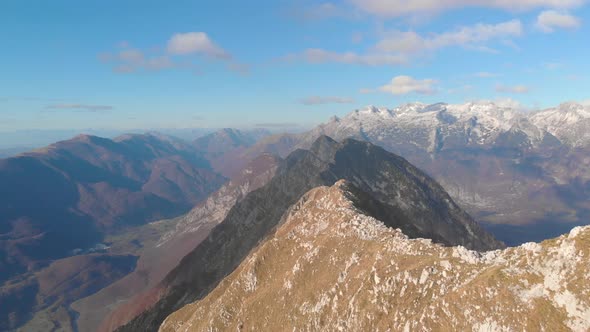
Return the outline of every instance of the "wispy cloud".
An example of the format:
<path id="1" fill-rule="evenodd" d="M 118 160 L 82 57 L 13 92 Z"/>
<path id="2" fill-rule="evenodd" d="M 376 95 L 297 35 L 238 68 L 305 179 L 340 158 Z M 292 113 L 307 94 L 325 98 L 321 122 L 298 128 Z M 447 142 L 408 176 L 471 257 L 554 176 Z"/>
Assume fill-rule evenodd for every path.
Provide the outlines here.
<path id="1" fill-rule="evenodd" d="M 408 59 L 404 55 L 388 54 L 360 54 L 353 52 L 348 52 L 342 53 L 330 51 L 322 49 L 307 49 L 302 53 L 289 55 L 283 60 L 294 61 L 302 60 L 313 64 L 334 63 L 352 64 L 373 66 L 388 65 L 401 65 L 407 63 Z"/>
<path id="2" fill-rule="evenodd" d="M 179 33 L 175 34 L 168 40 L 167 47 L 167 52 L 172 55 L 184 55 L 197 54 L 220 59 L 227 59 L 231 58 L 231 55 L 212 41 L 206 33 L 202 32 L 189 32 L 185 33 Z"/>
<path id="3" fill-rule="evenodd" d="M 313 105 L 328 104 L 350 104 L 355 102 L 355 100 L 351 98 L 346 97 L 328 96 L 311 96 L 309 97 L 303 98 L 299 100 L 299 103 L 309 106 Z"/>
<path id="4" fill-rule="evenodd" d="M 101 53 L 98 57 L 101 62 L 108 63 L 113 65 L 113 71 L 120 73 L 132 73 L 140 70 L 149 71 L 156 71 L 174 68 L 178 66 L 170 57 L 166 55 L 146 56 L 141 50 L 129 47 L 124 48 L 126 49 L 113 53 Z"/>
<path id="5" fill-rule="evenodd" d="M 403 95 L 413 93 L 427 95 L 431 95 L 437 92 L 436 86 L 437 80 L 431 79 L 416 79 L 410 76 L 403 75 L 395 77 L 388 83 L 378 88 L 373 90 L 368 89 L 364 89 L 360 92 L 374 92 L 376 91 L 388 93 L 396 95 Z"/>
<path id="6" fill-rule="evenodd" d="M 509 86 L 501 85 L 501 84 L 496 86 L 496 92 L 503 93 L 520 94 L 524 94 L 530 92 L 530 88 L 524 85 Z"/>
<path id="7" fill-rule="evenodd" d="M 422 35 L 414 31 L 389 31 L 382 34 L 382 38 L 374 45 L 363 52 L 339 52 L 318 48 L 310 48 L 301 53 L 288 55 L 283 59 L 290 61 L 303 61 L 314 64 L 331 63 L 337 63 L 376 66 L 388 65 L 393 66 L 406 65 L 421 55 L 428 55 L 440 49 L 459 46 L 469 50 L 483 52 L 498 53 L 498 51 L 485 44 L 494 41 L 501 42 L 504 46 L 506 41 L 524 34 L 523 24 L 519 19 L 495 24 L 478 24 L 471 26 L 466 26 L 450 31 L 437 34 Z"/>
<path id="8" fill-rule="evenodd" d="M 386 37 L 377 43 L 376 49 L 382 52 L 407 54 L 418 53 L 426 51 L 431 51 L 453 46 L 460 46 L 469 47 L 475 50 L 490 50 L 481 43 L 500 38 L 517 37 L 523 35 L 523 26 L 520 20 L 513 20 L 496 24 L 478 24 L 471 26 L 465 26 L 453 31 L 446 32 L 425 37 L 413 31 L 393 31 L 388 33 Z"/>
<path id="9" fill-rule="evenodd" d="M 542 67 L 549 70 L 554 70 L 559 69 L 564 67 L 564 64 L 559 62 L 544 62 L 543 64 L 542 62 Z"/>
<path id="10" fill-rule="evenodd" d="M 546 33 L 550 33 L 555 31 L 555 29 L 575 29 L 581 26 L 581 20 L 578 18 L 566 12 L 557 11 L 553 10 L 546 10 L 539 14 L 537 18 L 536 27 L 540 30 Z"/>
<path id="11" fill-rule="evenodd" d="M 468 7 L 479 7 L 500 9 L 513 12 L 516 11 L 527 11 L 542 8 L 564 9 L 577 7 L 584 4 L 587 0 L 519 0 L 515 1 L 503 0 L 397 0 L 349 0 L 355 7 L 369 14 L 382 17 L 397 17 L 417 15 L 432 14 Z"/>
<path id="12" fill-rule="evenodd" d="M 132 73 L 140 71 L 146 71 L 151 72 L 172 69 L 187 69 L 193 72 L 199 71 L 197 66 L 191 61 L 200 58 L 205 58 L 224 61 L 228 62 L 228 68 L 235 71 L 244 72 L 247 65 L 234 62 L 231 54 L 219 46 L 204 32 L 188 32 L 184 33 L 176 33 L 169 38 L 163 50 L 158 47 L 156 51 L 152 50 L 145 51 L 134 47 L 127 41 L 121 42 L 118 45 L 119 51 L 102 53 L 98 55 L 100 61 L 106 63 L 111 64 L 114 72 L 121 73 Z"/>
<path id="13" fill-rule="evenodd" d="M 95 112 L 106 111 L 114 109 L 114 107 L 109 105 L 104 105 L 82 104 L 53 104 L 51 105 L 47 105 L 44 109 L 59 110 L 75 110 L 82 111 Z"/>

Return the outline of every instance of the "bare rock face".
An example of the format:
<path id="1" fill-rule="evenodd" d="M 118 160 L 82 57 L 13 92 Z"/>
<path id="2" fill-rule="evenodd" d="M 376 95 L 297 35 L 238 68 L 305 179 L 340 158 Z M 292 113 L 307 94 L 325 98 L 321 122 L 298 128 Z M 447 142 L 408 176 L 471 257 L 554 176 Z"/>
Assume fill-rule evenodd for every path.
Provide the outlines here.
<path id="1" fill-rule="evenodd" d="M 308 192 L 285 213 L 277 230 L 247 256 L 234 272 L 222 281 L 203 299 L 187 305 L 166 318 L 158 331 L 164 332 L 181 331 L 494 331 L 587 331 L 590 327 L 590 287 L 586 284 L 590 274 L 590 227 L 579 227 L 564 236 L 538 244 L 530 243 L 517 247 L 483 253 L 471 251 L 461 246 L 445 247 L 426 239 L 412 239 L 372 216 L 366 194 L 347 181 L 340 181 L 330 187 L 318 187 Z"/>
<path id="2" fill-rule="evenodd" d="M 587 225 L 590 217 L 590 108 L 570 102 L 557 107 L 532 113 L 519 111 L 489 102 L 472 102 L 463 104 L 432 104 L 411 103 L 390 109 L 370 106 L 350 113 L 341 118 L 336 117 L 305 133 L 289 137 L 292 148 L 309 148 L 319 136 L 326 135 L 338 140 L 352 138 L 370 142 L 403 157 L 435 178 L 461 207 L 487 226 L 497 237 L 511 245 L 555 237 L 577 225 Z"/>
<path id="3" fill-rule="evenodd" d="M 315 141 L 310 150 L 296 150 L 280 166 L 275 177 L 265 186 L 250 193 L 230 210 L 226 217 L 210 234 L 206 239 L 181 261 L 179 265 L 159 284 L 156 304 L 120 329 L 122 331 L 156 331 L 165 317 L 182 306 L 203 297 L 225 277 L 232 272 L 255 247 L 280 224 L 282 215 L 309 190 L 322 185 L 331 185 L 344 178 L 359 189 L 359 196 L 370 215 L 381 219 L 390 227 L 399 228 L 412 237 L 425 237 L 446 245 L 463 245 L 471 249 L 488 250 L 500 248 L 504 246 L 481 228 L 462 210 L 452 200 L 436 182 L 402 158 L 371 144 L 350 139 L 340 143 L 323 135 Z"/>

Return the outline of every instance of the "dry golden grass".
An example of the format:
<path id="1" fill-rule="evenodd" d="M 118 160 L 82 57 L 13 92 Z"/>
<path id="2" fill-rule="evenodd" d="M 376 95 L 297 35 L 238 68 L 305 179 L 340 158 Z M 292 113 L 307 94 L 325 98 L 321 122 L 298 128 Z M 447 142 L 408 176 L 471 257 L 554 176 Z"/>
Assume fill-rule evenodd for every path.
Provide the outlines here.
<path id="1" fill-rule="evenodd" d="M 274 234 L 253 251 L 241 265 L 202 300 L 188 305 L 168 317 L 161 326 L 160 331 L 457 331 L 584 331 L 590 327 L 590 305 L 586 280 L 590 279 L 589 262 L 590 228 L 580 229 L 574 237 L 566 235 L 543 243 L 482 254 L 469 251 L 461 247 L 443 247 L 422 239 L 410 240 L 397 230 L 387 228 L 374 219 L 363 215 L 346 189 L 348 184 L 340 182 L 332 187 L 320 187 L 311 191 L 285 215 L 284 222 Z"/>

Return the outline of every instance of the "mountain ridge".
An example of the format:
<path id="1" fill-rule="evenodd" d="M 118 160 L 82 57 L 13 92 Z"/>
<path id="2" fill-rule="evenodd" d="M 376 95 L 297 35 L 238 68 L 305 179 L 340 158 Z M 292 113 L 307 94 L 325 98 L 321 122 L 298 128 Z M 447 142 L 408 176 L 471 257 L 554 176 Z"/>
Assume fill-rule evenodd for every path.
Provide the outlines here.
<path id="1" fill-rule="evenodd" d="M 577 141 L 567 138 L 569 134 L 582 138 L 590 131 L 590 125 L 584 121 L 570 125 L 561 125 L 559 120 L 572 112 L 588 118 L 590 107 L 572 103 L 534 112 L 527 112 L 486 102 L 473 102 L 462 104 L 436 104 L 410 103 L 390 109 L 371 106 L 356 110 L 342 117 L 335 117 L 304 133 L 269 137 L 250 148 L 257 151 L 273 150 L 276 142 L 282 142 L 280 152 L 282 157 L 297 148 L 308 149 L 316 138 L 324 134 L 340 141 L 350 137 L 371 142 L 405 158 L 431 175 L 446 189 L 457 202 L 478 220 L 488 225 L 502 238 L 506 233 L 499 230 L 504 226 L 517 226 L 523 229 L 520 240 L 504 237 L 511 245 L 558 236 L 564 226 L 586 224 L 590 213 L 590 160 L 586 157 L 590 152 L 590 144 L 585 144 L 585 138 Z M 534 229 L 535 225 L 547 225 L 539 236 L 527 236 L 526 226 Z M 558 130 L 549 129 L 551 123 Z"/>
<path id="2" fill-rule="evenodd" d="M 20 293 L 41 282 L 46 275 L 39 272 L 57 260 L 66 259 L 97 247 L 107 247 L 102 241 L 107 235 L 132 227 L 185 212 L 225 182 L 225 178 L 214 172 L 207 161 L 188 145 L 179 145 L 152 135 L 128 135 L 114 140 L 88 135 L 78 135 L 72 139 L 58 142 L 47 147 L 0 160 L 0 235 L 0 283 L 2 287 L 0 302 L 4 303 L 0 309 L 0 329 L 14 328 L 29 318 L 36 300 L 27 301 L 28 309 L 13 303 Z M 135 260 L 124 260 L 130 264 L 123 269 L 117 267 L 120 272 L 134 268 Z M 37 308 L 45 308 L 45 303 L 39 303 Z M 17 312 L 9 311 L 13 307 Z"/>
<path id="3" fill-rule="evenodd" d="M 330 187 L 318 187 L 311 190 L 289 209 L 278 229 L 243 260 L 240 266 L 203 299 L 189 304 L 167 317 L 159 328 L 160 332 L 213 330 L 217 331 L 266 330 L 364 331 L 463 330 L 489 331 L 520 330 L 585 330 L 590 328 L 590 292 L 584 282 L 590 275 L 589 253 L 590 227 L 578 227 L 560 238 L 540 243 L 528 243 L 519 247 L 480 253 L 467 250 L 463 247 L 444 247 L 426 239 L 411 239 L 399 229 L 390 228 L 367 212 L 365 203 L 359 190 L 346 181 L 339 181 Z"/>
<path id="4" fill-rule="evenodd" d="M 253 160 L 241 173 L 236 175 L 204 201 L 200 203 L 185 215 L 178 218 L 173 229 L 161 235 L 153 247 L 144 248 L 138 262 L 138 268 L 123 279 L 113 284 L 96 294 L 74 303 L 73 308 L 81 314 L 78 320 L 79 327 L 84 330 L 89 330 L 98 327 L 98 331 L 111 331 L 123 321 L 129 317 L 138 314 L 143 308 L 143 299 L 151 297 L 155 286 L 175 267 L 182 258 L 196 247 L 208 235 L 212 228 L 221 222 L 235 203 L 240 201 L 250 192 L 264 185 L 273 177 L 280 159 L 272 155 L 264 154 Z"/>
<path id="5" fill-rule="evenodd" d="M 233 271 L 247 254 L 281 222 L 281 217 L 289 207 L 311 188 L 326 184 L 330 185 L 341 179 L 347 179 L 372 195 L 372 200 L 384 205 L 393 212 L 390 221 L 411 232 L 415 236 L 428 235 L 445 244 L 461 244 L 481 250 L 492 249 L 504 246 L 474 223 L 472 219 L 455 204 L 439 185 L 405 160 L 371 144 L 350 139 L 339 143 L 328 137 L 320 136 L 309 150 L 297 150 L 290 154 L 279 167 L 275 176 L 268 184 L 250 193 L 231 209 L 224 221 L 214 228 L 208 238 L 182 259 L 180 263 L 159 286 L 159 295 L 152 307 L 117 331 L 157 330 L 162 320 L 172 311 L 206 294 L 224 277 Z"/>

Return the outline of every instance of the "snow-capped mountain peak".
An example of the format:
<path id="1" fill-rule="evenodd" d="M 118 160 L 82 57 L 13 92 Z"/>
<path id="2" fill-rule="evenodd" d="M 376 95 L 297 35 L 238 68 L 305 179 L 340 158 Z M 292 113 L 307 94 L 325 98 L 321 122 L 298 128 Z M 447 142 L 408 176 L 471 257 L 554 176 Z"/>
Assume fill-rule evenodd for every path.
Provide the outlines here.
<path id="1" fill-rule="evenodd" d="M 576 103 L 565 103 L 557 107 L 534 113 L 529 113 L 499 105 L 491 101 L 478 101 L 461 104 L 438 103 L 429 105 L 421 103 L 409 103 L 390 109 L 371 105 L 354 111 L 340 119 L 331 121 L 321 127 L 322 133 L 337 139 L 352 137 L 367 139 L 374 142 L 395 141 L 394 151 L 399 151 L 409 147 L 424 149 L 431 153 L 441 149 L 457 146 L 482 145 L 493 145 L 504 137 L 503 143 L 507 143 L 504 136 L 512 135 L 510 141 L 514 141 L 514 134 L 518 136 L 518 146 L 532 148 L 542 143 L 547 134 L 554 136 L 551 140 L 574 146 L 590 144 L 590 108 Z"/>
<path id="2" fill-rule="evenodd" d="M 590 107 L 572 102 L 562 104 L 557 107 L 548 109 L 534 113 L 530 117 L 531 122 L 540 128 L 554 135 L 564 143 L 574 146 L 580 146 L 590 144 Z"/>

